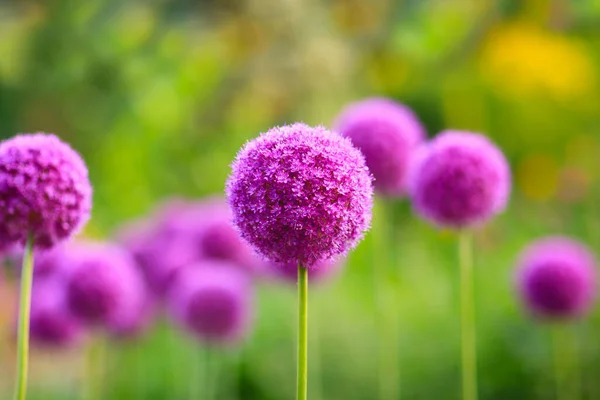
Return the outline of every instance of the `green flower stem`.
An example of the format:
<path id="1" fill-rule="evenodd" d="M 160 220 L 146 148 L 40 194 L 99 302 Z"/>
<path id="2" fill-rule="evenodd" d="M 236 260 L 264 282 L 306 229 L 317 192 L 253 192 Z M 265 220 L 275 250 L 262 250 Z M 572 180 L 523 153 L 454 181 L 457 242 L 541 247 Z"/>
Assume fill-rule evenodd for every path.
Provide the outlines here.
<path id="1" fill-rule="evenodd" d="M 14 394 L 14 400 L 26 400 L 28 369 L 29 347 L 30 315 L 34 260 L 33 249 L 33 237 L 29 235 L 24 252 L 21 275 L 21 283 L 19 307 L 19 318 L 17 344 L 17 360 L 16 383 Z"/>
<path id="2" fill-rule="evenodd" d="M 103 338 L 99 336 L 92 336 L 88 345 L 86 357 L 86 379 L 84 383 L 84 399 L 89 400 L 98 400 L 103 398 L 102 388 L 104 387 L 104 369 L 105 365 L 104 352 L 105 351 Z"/>
<path id="3" fill-rule="evenodd" d="M 554 373 L 556 396 L 556 400 L 577 400 L 581 398 L 579 369 L 576 344 L 572 332 L 568 329 L 571 327 L 558 324 L 552 327 L 552 341 L 554 364 Z"/>
<path id="4" fill-rule="evenodd" d="M 460 288 L 461 320 L 462 374 L 462 396 L 463 400 L 477 400 L 477 365 L 476 344 L 474 294 L 473 264 L 472 255 L 472 237 L 470 232 L 461 232 L 459 242 Z"/>
<path id="5" fill-rule="evenodd" d="M 308 356 L 307 352 L 308 332 L 308 271 L 299 262 L 298 269 L 298 333 L 297 338 L 298 342 L 297 347 L 297 400 L 307 400 L 308 373 Z"/>
<path id="6" fill-rule="evenodd" d="M 394 209 L 394 203 L 381 201 L 377 203 L 376 207 L 380 207 L 381 217 L 375 230 L 373 264 L 375 276 L 376 306 L 377 329 L 379 338 L 379 362 L 378 375 L 380 400 L 396 400 L 400 398 L 399 339 L 399 316 L 397 310 L 397 295 L 399 288 L 399 269 L 397 263 L 397 247 L 399 243 L 397 239 L 397 228 L 395 224 Z"/>

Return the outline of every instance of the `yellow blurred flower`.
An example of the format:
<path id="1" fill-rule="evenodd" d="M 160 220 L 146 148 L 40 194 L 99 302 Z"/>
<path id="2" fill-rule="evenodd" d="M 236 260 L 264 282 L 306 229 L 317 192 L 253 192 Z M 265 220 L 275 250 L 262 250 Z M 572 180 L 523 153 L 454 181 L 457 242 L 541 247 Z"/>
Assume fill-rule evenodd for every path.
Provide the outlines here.
<path id="1" fill-rule="evenodd" d="M 483 75 L 498 92 L 513 96 L 539 94 L 551 96 L 555 99 L 570 99 L 592 93 L 596 82 L 596 73 L 587 49 L 577 40 L 522 23 L 515 23 L 508 25 L 500 26 L 492 31 L 484 44 L 480 61 Z"/>

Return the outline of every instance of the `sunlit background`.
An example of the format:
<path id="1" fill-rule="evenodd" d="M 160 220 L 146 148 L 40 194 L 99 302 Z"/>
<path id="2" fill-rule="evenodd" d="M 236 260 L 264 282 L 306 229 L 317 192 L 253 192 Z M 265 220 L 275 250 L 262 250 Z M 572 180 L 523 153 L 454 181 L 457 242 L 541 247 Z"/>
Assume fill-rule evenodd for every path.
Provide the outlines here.
<path id="1" fill-rule="evenodd" d="M 0 4 L 0 136 L 6 138 L 20 132 L 54 132 L 81 152 L 89 167 L 94 190 L 94 215 L 84 234 L 92 238 L 110 238 L 123 222 L 142 216 L 171 195 L 197 198 L 222 193 L 231 162 L 242 143 L 275 125 L 297 121 L 328 126 L 347 102 L 374 95 L 391 97 L 415 109 L 431 137 L 446 127 L 487 133 L 506 153 L 514 173 L 514 188 L 508 212 L 477 233 L 475 254 L 480 399 L 554 399 L 549 328 L 532 321 L 520 308 L 512 287 L 513 264 L 518 251 L 530 240 L 541 235 L 559 233 L 575 236 L 600 250 L 600 0 L 532 0 L 367 0 L 145 0 L 3 0 Z M 310 301 L 310 399 L 378 399 L 378 345 L 373 278 L 376 269 L 391 268 L 383 246 L 397 246 L 397 301 L 400 399 L 458 399 L 460 395 L 460 354 L 456 237 L 416 219 L 405 200 L 397 202 L 396 215 L 400 233 L 394 240 L 377 228 L 381 216 L 376 211 L 373 230 L 351 256 L 340 276 L 312 289 Z M 217 364 L 217 399 L 293 399 L 295 392 L 295 287 L 258 282 L 256 317 L 252 332 L 240 347 L 210 352 L 158 314 L 152 328 L 138 339 L 120 342 L 108 339 L 100 357 L 105 372 L 100 399 L 187 400 L 190 385 L 203 379 L 203 359 Z M 80 382 L 86 377 L 86 343 L 70 350 L 32 349 L 31 400 L 81 399 Z M 578 344 L 583 399 L 600 399 L 600 313 L 596 312 L 572 328 Z M 1 289 L 0 398 L 9 398 L 14 376 L 15 279 L 4 278 Z"/>

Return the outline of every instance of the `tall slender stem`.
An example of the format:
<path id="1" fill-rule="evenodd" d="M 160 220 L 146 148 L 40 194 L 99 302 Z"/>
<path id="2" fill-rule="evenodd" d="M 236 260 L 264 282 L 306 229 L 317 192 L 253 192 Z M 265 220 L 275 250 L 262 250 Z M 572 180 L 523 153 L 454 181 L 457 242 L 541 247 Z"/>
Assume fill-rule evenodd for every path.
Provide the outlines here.
<path id="1" fill-rule="evenodd" d="M 322 389 L 321 362 L 320 333 L 319 308 L 315 308 L 311 314 L 312 319 L 310 335 L 311 351 L 311 372 L 310 376 L 311 384 L 311 400 L 322 400 L 323 396 Z"/>
<path id="2" fill-rule="evenodd" d="M 308 270 L 299 263 L 298 266 L 298 333 L 297 338 L 298 342 L 297 347 L 297 400 L 307 400 L 308 373 L 308 356 L 307 352 L 308 332 Z"/>
<path id="3" fill-rule="evenodd" d="M 397 228 L 395 224 L 394 203 L 380 201 L 382 216 L 377 231 L 382 233 L 374 237 L 375 244 L 374 249 L 374 254 L 376 302 L 377 311 L 376 315 L 379 340 L 379 368 L 378 372 L 379 388 L 379 400 L 397 400 L 400 396 L 400 375 L 398 358 L 399 352 L 398 340 L 399 330 L 398 324 L 397 299 L 399 276 L 397 261 Z"/>
<path id="4" fill-rule="evenodd" d="M 192 346 L 192 359 L 189 364 L 189 368 L 191 372 L 191 377 L 189 380 L 190 385 L 188 395 L 190 400 L 196 400 L 201 398 L 201 394 L 207 390 L 206 358 L 201 350 L 195 346 Z"/>
<path id="5" fill-rule="evenodd" d="M 462 396 L 463 400 L 477 400 L 477 367 L 475 323 L 474 296 L 473 264 L 472 255 L 472 237 L 470 233 L 465 231 L 460 234 L 459 254 L 460 274 L 460 293 L 461 315 L 461 336 L 462 358 Z"/>
<path id="6" fill-rule="evenodd" d="M 211 400 L 220 398 L 219 376 L 222 353 L 217 351 L 219 351 L 219 349 L 208 345 L 205 349 L 204 369 L 205 377 L 205 391 L 203 400 Z"/>
<path id="7" fill-rule="evenodd" d="M 18 344 L 17 345 L 17 364 L 16 383 L 14 395 L 15 400 L 26 400 L 28 370 L 30 313 L 34 258 L 33 253 L 33 236 L 29 235 L 24 251 L 21 274 L 21 283 L 19 307 Z"/>
<path id="8" fill-rule="evenodd" d="M 556 400 L 577 400 L 581 397 L 580 388 L 580 383 L 579 368 L 577 356 L 577 350 L 572 336 L 572 332 L 568 330 L 569 326 L 557 325 L 552 327 L 552 341 L 554 364 L 554 372 L 556 395 Z"/>
<path id="9" fill-rule="evenodd" d="M 84 385 L 84 399 L 89 400 L 95 400 L 102 399 L 103 397 L 102 389 L 104 385 L 104 368 L 105 364 L 104 355 L 104 345 L 103 338 L 99 336 L 91 336 L 86 355 L 86 373 Z"/>

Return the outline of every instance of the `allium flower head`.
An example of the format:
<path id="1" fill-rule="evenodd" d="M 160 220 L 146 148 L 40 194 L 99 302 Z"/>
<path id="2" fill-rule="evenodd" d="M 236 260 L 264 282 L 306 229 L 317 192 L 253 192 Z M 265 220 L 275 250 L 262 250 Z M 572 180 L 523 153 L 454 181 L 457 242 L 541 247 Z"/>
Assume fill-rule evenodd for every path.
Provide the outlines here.
<path id="1" fill-rule="evenodd" d="M 408 179 L 409 191 L 417 212 L 427 219 L 439 225 L 455 228 L 462 228 L 482 223 L 505 209 L 508 201 L 510 189 L 510 172 L 508 164 L 502 152 L 484 136 L 473 133 L 458 131 L 446 131 L 419 149 L 411 166 Z"/>
<path id="2" fill-rule="evenodd" d="M 590 309 L 596 296 L 597 275 L 596 270 L 596 260 L 594 256 L 586 246 L 572 239 L 564 237 L 548 237 L 536 241 L 529 245 L 520 256 L 516 277 L 517 290 L 524 304 L 530 312 L 539 317 L 553 319 L 570 319 L 582 316 Z"/>
<path id="3" fill-rule="evenodd" d="M 188 238 L 191 246 L 198 251 L 197 256 L 199 261 L 203 259 L 210 259 L 226 261 L 232 263 L 248 272 L 255 272 L 262 263 L 245 240 L 242 239 L 239 232 L 233 224 L 231 211 L 225 199 L 220 197 L 211 197 L 192 203 L 186 212 L 184 211 L 173 217 L 167 224 L 168 235 L 172 237 L 176 235 Z"/>
<path id="4" fill-rule="evenodd" d="M 249 279 L 245 274 L 233 265 L 217 261 L 204 261 L 202 264 L 187 268 L 180 273 L 169 291 L 168 304 L 174 319 L 198 338 L 214 344 L 228 344 L 242 339 L 249 327 L 252 317 L 252 309 L 253 297 Z"/>
<path id="5" fill-rule="evenodd" d="M 199 249 L 192 244 L 188 236 L 176 233 L 170 226 L 170 219 L 180 214 L 184 208 L 183 204 L 178 204 L 177 211 L 169 207 L 169 214 L 164 214 L 160 212 L 156 213 L 145 220 L 136 221 L 123 227 L 117 235 L 118 240 L 132 255 L 136 262 L 152 292 L 159 296 L 163 296 L 174 278 L 178 270 L 198 260 L 199 256 Z"/>
<path id="6" fill-rule="evenodd" d="M 155 300 L 147 291 L 140 277 L 130 277 L 133 281 L 130 287 L 123 305 L 115 312 L 107 322 L 107 329 L 112 336 L 121 339 L 130 339 L 138 337 L 146 331 L 152 322 L 155 315 L 156 307 Z"/>
<path id="7" fill-rule="evenodd" d="M 88 243 L 75 243 L 68 253 L 70 267 L 65 274 L 67 304 L 73 314 L 88 324 L 104 324 L 116 317 L 123 308 L 128 307 L 132 294 L 139 289 L 141 281 L 135 270 L 135 265 L 131 255 L 116 245 L 105 243 Z"/>
<path id="8" fill-rule="evenodd" d="M 30 319 L 30 328 L 31 338 L 33 342 L 49 346 L 65 346 L 75 344 L 83 335 L 83 327 L 80 322 L 71 315 L 65 303 L 65 286 L 57 279 L 48 279 L 36 280 L 33 288 Z"/>
<path id="9" fill-rule="evenodd" d="M 18 136 L 0 143 L 0 222 L 0 243 L 25 243 L 28 234 L 32 234 L 35 245 L 39 248 L 48 248 L 74 234 L 86 223 L 90 216 L 92 191 L 88 177 L 88 171 L 80 156 L 73 149 L 53 135 L 39 133 Z"/>
<path id="10" fill-rule="evenodd" d="M 320 282 L 332 277 L 338 273 L 345 263 L 341 260 L 325 260 L 317 263 L 311 267 L 307 268 L 309 281 L 312 283 Z M 293 284 L 297 283 L 298 273 L 298 263 L 266 263 L 265 268 L 265 275 L 270 276 L 276 279 L 288 282 Z"/>
<path id="11" fill-rule="evenodd" d="M 52 277 L 58 275 L 68 267 L 66 264 L 67 260 L 65 253 L 69 245 L 62 243 L 49 249 L 36 249 L 34 252 L 34 263 L 33 274 L 36 279 Z M 16 246 L 11 249 L 7 255 L 8 260 L 20 271 L 23 259 L 23 248 L 20 246 Z"/>
<path id="12" fill-rule="evenodd" d="M 334 125 L 334 130 L 349 138 L 355 146 L 361 150 L 365 157 L 367 165 L 375 178 L 374 185 L 376 191 L 385 196 L 402 196 L 405 192 L 406 176 L 410 160 L 418 146 L 425 137 L 425 131 L 415 114 L 407 107 L 388 99 L 380 98 L 371 98 L 350 104 L 342 111 Z"/>
<path id="13" fill-rule="evenodd" d="M 313 128 L 301 123 L 274 128 L 248 143 L 242 148 L 233 164 L 226 191 L 234 222 L 244 239 L 250 243 L 260 255 L 273 262 L 289 263 L 298 262 L 309 267 L 320 261 L 344 254 L 357 244 L 370 223 L 373 191 L 372 180 L 362 154 L 348 139 L 320 127 Z"/>

